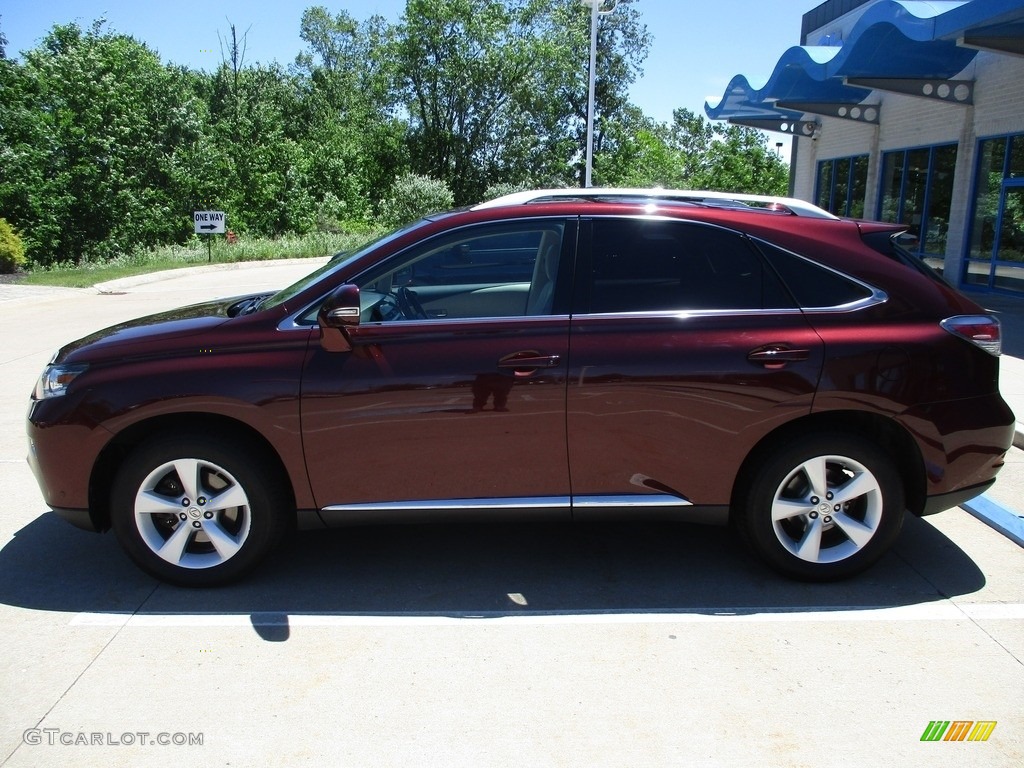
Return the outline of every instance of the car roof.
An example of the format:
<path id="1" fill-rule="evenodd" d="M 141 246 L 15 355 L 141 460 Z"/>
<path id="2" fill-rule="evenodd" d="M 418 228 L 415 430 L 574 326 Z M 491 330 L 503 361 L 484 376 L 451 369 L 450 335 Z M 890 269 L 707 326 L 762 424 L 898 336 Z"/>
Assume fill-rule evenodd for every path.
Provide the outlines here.
<path id="1" fill-rule="evenodd" d="M 543 189 L 513 193 L 473 206 L 473 211 L 501 207 L 545 203 L 598 202 L 626 204 L 631 203 L 673 203 L 716 208 L 768 210 L 802 217 L 834 220 L 838 217 L 806 201 L 785 197 L 699 190 L 678 190 L 658 188 L 589 188 Z"/>

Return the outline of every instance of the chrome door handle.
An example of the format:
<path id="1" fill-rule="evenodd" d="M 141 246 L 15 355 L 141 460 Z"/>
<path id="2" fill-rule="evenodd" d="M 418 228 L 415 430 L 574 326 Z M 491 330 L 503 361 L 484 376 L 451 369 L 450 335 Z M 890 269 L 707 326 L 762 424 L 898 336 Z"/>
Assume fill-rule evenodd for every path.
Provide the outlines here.
<path id="1" fill-rule="evenodd" d="M 558 355 L 530 355 L 518 356 L 518 353 L 513 355 L 507 356 L 498 361 L 498 367 L 502 369 L 509 369 L 550 368 L 558 366 L 562 358 Z"/>
<path id="2" fill-rule="evenodd" d="M 761 347 L 750 352 L 747 359 L 753 363 L 761 365 L 770 370 L 782 369 L 787 363 L 807 361 L 811 352 L 807 349 L 792 348 L 782 344 L 773 344 Z"/>

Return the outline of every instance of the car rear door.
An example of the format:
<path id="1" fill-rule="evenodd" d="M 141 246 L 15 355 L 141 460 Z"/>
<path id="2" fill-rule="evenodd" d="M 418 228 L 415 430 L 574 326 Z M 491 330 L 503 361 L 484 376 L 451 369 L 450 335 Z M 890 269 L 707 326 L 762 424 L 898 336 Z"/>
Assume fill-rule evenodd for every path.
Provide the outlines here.
<path id="1" fill-rule="evenodd" d="M 580 255 L 571 325 L 567 422 L 574 516 L 585 517 L 633 503 L 673 506 L 727 506 L 736 471 L 753 446 L 778 425 L 810 412 L 823 358 L 822 343 L 776 277 L 744 235 L 718 226 L 650 217 L 597 217 L 581 222 Z"/>

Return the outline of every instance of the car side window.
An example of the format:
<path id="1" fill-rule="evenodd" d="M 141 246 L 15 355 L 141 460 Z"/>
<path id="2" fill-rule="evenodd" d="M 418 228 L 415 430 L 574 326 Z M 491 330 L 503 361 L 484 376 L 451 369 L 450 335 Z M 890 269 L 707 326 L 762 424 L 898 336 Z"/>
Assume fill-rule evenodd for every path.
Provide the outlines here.
<path id="1" fill-rule="evenodd" d="M 595 219 L 593 223 L 590 313 L 707 310 L 752 310 L 770 308 L 793 308 L 793 302 L 779 281 L 745 239 L 737 233 L 717 227 L 692 223 L 642 219 Z"/>
<path id="2" fill-rule="evenodd" d="M 502 317 L 550 314 L 565 226 L 560 222 L 544 221 L 487 225 L 462 230 L 414 247 L 357 280 L 364 298 L 363 322 Z"/>
<path id="3" fill-rule="evenodd" d="M 864 284 L 840 273 L 764 241 L 758 241 L 758 245 L 796 299 L 800 306 L 805 309 L 832 308 L 851 305 L 869 298 L 873 295 L 872 289 Z"/>

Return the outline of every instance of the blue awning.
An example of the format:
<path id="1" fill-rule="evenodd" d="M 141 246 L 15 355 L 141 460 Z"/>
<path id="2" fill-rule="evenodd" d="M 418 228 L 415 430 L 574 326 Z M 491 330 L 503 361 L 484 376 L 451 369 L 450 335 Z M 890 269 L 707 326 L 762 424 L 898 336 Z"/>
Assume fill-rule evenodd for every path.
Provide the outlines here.
<path id="1" fill-rule="evenodd" d="M 804 114 L 800 104 L 859 105 L 871 94 L 872 80 L 949 80 L 965 69 L 981 49 L 1013 53 L 1024 53 L 1024 0 L 980 0 L 958 1 L 882 0 L 868 7 L 841 45 L 794 46 L 783 53 L 765 86 L 754 90 L 743 75 L 734 76 L 718 105 L 705 104 L 705 113 L 713 120 L 726 119 L 736 122 L 766 120 L 799 121 Z M 868 83 L 851 84 L 848 79 Z"/>

